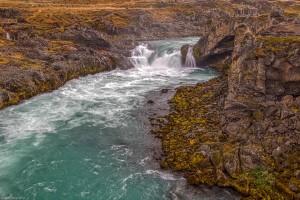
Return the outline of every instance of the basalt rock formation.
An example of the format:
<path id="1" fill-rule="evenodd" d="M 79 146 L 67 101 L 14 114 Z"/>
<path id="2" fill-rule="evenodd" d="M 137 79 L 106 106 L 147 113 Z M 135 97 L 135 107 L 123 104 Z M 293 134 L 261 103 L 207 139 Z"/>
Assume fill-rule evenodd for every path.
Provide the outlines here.
<path id="1" fill-rule="evenodd" d="M 263 9 L 269 5 L 267 1 L 253 3 L 254 9 L 239 11 L 232 14 L 221 11 L 213 17 L 208 31 L 193 48 L 198 65 L 203 66 L 208 64 L 221 71 L 224 75 L 207 83 L 203 83 L 190 87 L 180 87 L 171 102 L 171 113 L 166 117 L 167 121 L 156 133 L 162 140 L 164 160 L 160 166 L 170 168 L 176 171 L 183 171 L 189 182 L 195 184 L 217 185 L 224 187 L 232 187 L 244 195 L 244 199 L 300 199 L 300 147 L 300 27 L 298 21 L 299 17 L 297 13 L 292 15 L 287 9 L 286 4 L 281 4 L 269 12 Z M 182 46 L 182 52 L 185 53 L 186 46 Z M 294 6 L 299 8 L 299 4 L 293 4 Z"/>

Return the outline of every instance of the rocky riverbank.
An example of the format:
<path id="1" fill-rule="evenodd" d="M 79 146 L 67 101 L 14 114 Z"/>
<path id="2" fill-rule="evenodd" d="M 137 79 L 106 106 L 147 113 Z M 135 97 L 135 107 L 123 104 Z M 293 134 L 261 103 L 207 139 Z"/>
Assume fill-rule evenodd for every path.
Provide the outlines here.
<path id="1" fill-rule="evenodd" d="M 115 2 L 110 4 L 102 0 L 86 1 L 67 0 L 63 3 L 55 0 L 46 1 L 12 1 L 4 0 L 0 2 L 0 108 L 15 104 L 40 93 L 50 91 L 61 86 L 67 81 L 77 77 L 117 68 L 127 69 L 133 66 L 127 58 L 137 41 L 192 36 L 202 36 L 200 41 L 193 47 L 194 56 L 199 66 L 211 65 L 223 72 L 223 76 L 196 86 L 179 88 L 171 102 L 171 113 L 163 120 L 159 121 L 163 126 L 155 130 L 158 137 L 162 138 L 164 160 L 162 166 L 178 171 L 182 171 L 191 183 L 233 187 L 249 199 L 300 199 L 300 162 L 299 158 L 300 90 L 300 6 L 298 1 L 236 0 L 212 1 L 193 1 L 173 3 L 151 1 Z M 188 49 L 185 45 L 182 49 L 183 63 Z"/>
<path id="2" fill-rule="evenodd" d="M 31 97 L 40 93 L 50 91 L 63 85 L 66 81 L 78 77 L 118 68 L 125 69 L 133 67 L 127 58 L 137 41 L 144 40 L 158 39 L 201 35 L 201 31 L 195 20 L 190 20 L 189 16 L 201 6 L 199 5 L 192 6 L 188 3 L 183 4 L 169 3 L 158 3 L 154 1 L 137 2 L 127 3 L 123 1 L 116 1 L 112 3 L 100 0 L 94 1 L 80 1 L 68 0 L 63 3 L 53 0 L 48 2 L 38 1 L 15 1 L 12 5 L 11 1 L 0 1 L 0 108 L 19 103 L 20 101 Z M 186 14 L 177 15 L 182 12 Z"/>
<path id="3" fill-rule="evenodd" d="M 208 64 L 224 72 L 222 76 L 211 81 L 190 87 L 180 87 L 170 103 L 171 111 L 160 129 L 155 131 L 158 137 L 162 138 L 163 158 L 162 167 L 183 172 L 190 183 L 195 184 L 217 185 L 223 187 L 232 187 L 244 195 L 244 199 L 300 199 L 300 162 L 299 158 L 300 152 L 299 146 L 300 142 L 299 92 L 300 86 L 300 44 L 299 5 L 295 2 L 278 3 L 274 8 L 268 1 L 259 1 L 250 5 L 251 1 L 242 1 L 251 6 L 239 11 L 234 15 L 224 11 L 215 11 L 208 31 L 193 48 L 198 65 L 203 66 Z M 187 46 L 182 46 L 183 60 L 186 54 Z M 262 8 L 270 6 L 269 14 Z M 242 13 L 247 13 L 247 17 L 238 15 Z M 292 14 L 290 8 L 294 9 Z"/>
<path id="4" fill-rule="evenodd" d="M 101 0 L 87 1 L 67 0 L 63 2 L 54 0 L 44 1 L 31 0 L 27 2 L 20 0 L 14 2 L 3 0 L 0 5 L 0 108 L 17 103 L 37 94 L 58 88 L 70 79 L 85 75 L 118 68 L 126 69 L 132 66 L 126 57 L 130 56 L 130 51 L 136 45 L 137 41 L 195 36 L 204 36 L 209 35 L 210 39 L 217 41 L 225 32 L 229 32 L 235 20 L 231 20 L 231 16 L 237 16 L 239 20 L 255 21 L 257 17 L 262 20 L 272 6 L 264 1 L 257 3 L 250 1 L 219 1 L 215 2 L 205 1 L 195 1 L 191 0 L 182 2 L 157 1 L 153 0 L 124 2 L 119 0 L 112 2 Z M 296 20 L 293 9 L 289 10 L 289 15 Z M 214 29 L 214 27 L 226 27 L 220 32 L 215 32 L 222 29 Z M 226 44 L 233 39 L 229 37 L 225 40 Z M 260 24 L 251 27 L 261 28 Z M 227 56 L 228 52 L 222 55 Z"/>

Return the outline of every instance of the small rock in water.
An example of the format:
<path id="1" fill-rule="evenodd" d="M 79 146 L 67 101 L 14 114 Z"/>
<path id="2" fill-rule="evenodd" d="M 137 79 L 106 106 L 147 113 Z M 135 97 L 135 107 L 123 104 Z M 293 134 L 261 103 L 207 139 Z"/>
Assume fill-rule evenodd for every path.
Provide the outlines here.
<path id="1" fill-rule="evenodd" d="M 169 89 L 163 89 L 162 88 L 161 93 L 168 93 Z"/>
<path id="2" fill-rule="evenodd" d="M 154 104 L 154 101 L 152 100 L 148 100 L 147 103 L 150 104 Z"/>

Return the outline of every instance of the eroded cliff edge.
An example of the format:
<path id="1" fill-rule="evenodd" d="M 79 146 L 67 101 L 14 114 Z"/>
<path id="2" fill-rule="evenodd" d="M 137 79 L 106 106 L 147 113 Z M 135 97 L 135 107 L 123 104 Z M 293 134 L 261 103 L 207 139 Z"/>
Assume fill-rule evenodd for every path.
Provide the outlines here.
<path id="1" fill-rule="evenodd" d="M 213 80 L 190 87 L 180 87 L 170 103 L 171 111 L 160 128 L 153 132 L 162 139 L 163 155 L 162 167 L 170 168 L 175 171 L 182 171 L 190 183 L 197 184 L 217 185 L 223 187 L 232 187 L 244 195 L 244 199 L 300 199 L 300 112 L 300 31 L 299 16 L 293 15 L 285 9 L 292 6 L 292 2 L 273 5 L 266 1 L 260 1 L 240 10 L 234 14 L 221 10 L 215 11 L 208 31 L 193 48 L 198 64 L 203 66 L 208 64 L 222 71 L 223 75 Z M 259 10 L 264 6 L 270 5 L 270 10 L 266 12 Z M 183 45 L 182 52 L 184 57 L 187 47 Z M 247 3 L 252 1 L 243 1 Z"/>

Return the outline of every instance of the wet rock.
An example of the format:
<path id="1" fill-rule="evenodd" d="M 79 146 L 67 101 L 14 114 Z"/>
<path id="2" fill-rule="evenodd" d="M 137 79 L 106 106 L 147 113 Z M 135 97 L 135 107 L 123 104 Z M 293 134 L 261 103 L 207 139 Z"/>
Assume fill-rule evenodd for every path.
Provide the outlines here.
<path id="1" fill-rule="evenodd" d="M 165 94 L 169 92 L 169 89 L 162 89 L 161 92 L 163 94 Z"/>
<path id="2" fill-rule="evenodd" d="M 187 45 L 183 45 L 181 48 L 181 60 L 183 66 L 186 62 L 186 58 L 188 50 L 190 47 L 190 45 L 186 44 Z"/>
<path id="3" fill-rule="evenodd" d="M 152 100 L 148 100 L 147 103 L 150 104 L 154 104 L 154 101 Z"/>
<path id="4" fill-rule="evenodd" d="M 196 60 L 197 66 L 206 66 L 212 64 L 218 65 L 218 63 L 221 63 L 228 58 L 231 54 L 233 50 L 234 45 L 233 24 L 232 16 L 220 9 L 215 9 L 213 13 L 208 11 L 205 18 L 207 19 L 209 25 L 206 30 L 210 34 L 206 34 L 200 38 L 200 40 L 193 46 L 193 50 L 194 56 Z M 184 46 L 184 49 L 187 49 L 187 46 Z M 226 68 L 226 64 L 225 66 L 219 68 Z"/>
<path id="5" fill-rule="evenodd" d="M 134 66 L 130 60 L 126 57 L 122 55 L 116 54 L 111 54 L 111 59 L 113 60 L 115 67 L 123 70 L 129 69 L 134 67 Z"/>

